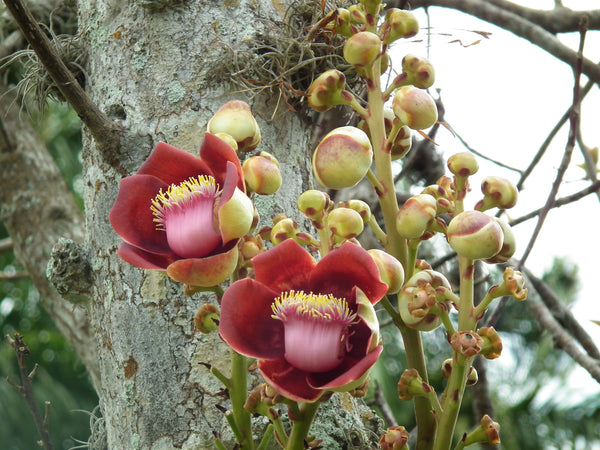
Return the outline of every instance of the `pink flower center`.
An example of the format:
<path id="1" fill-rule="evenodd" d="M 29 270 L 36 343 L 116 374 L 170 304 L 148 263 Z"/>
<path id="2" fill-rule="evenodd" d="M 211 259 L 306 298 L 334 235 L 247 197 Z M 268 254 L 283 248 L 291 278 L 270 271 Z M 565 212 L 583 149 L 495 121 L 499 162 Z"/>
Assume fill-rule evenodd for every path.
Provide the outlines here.
<path id="1" fill-rule="evenodd" d="M 152 201 L 151 209 L 153 213 L 157 229 L 165 231 L 169 246 L 173 252 L 184 258 L 198 258 L 206 256 L 221 243 L 221 236 L 215 225 L 214 205 L 219 193 L 214 177 L 202 175 L 187 180 L 179 184 L 169 186 L 166 192 L 161 191 Z"/>
<path id="2" fill-rule="evenodd" d="M 303 292 L 290 291 L 284 293 L 272 303 L 273 318 L 282 321 L 284 325 L 285 345 L 285 358 L 290 364 L 299 369 L 308 372 L 325 372 L 333 369 L 341 363 L 347 348 L 348 327 L 355 321 L 357 315 L 350 311 L 345 300 L 336 298 L 331 295 L 307 294 Z"/>

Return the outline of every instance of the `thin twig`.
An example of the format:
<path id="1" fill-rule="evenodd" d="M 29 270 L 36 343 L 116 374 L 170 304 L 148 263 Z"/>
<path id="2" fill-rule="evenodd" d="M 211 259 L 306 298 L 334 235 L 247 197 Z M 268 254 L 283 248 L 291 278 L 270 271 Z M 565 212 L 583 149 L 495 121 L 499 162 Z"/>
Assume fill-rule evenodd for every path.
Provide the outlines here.
<path id="1" fill-rule="evenodd" d="M 545 305 L 559 323 L 575 338 L 588 354 L 591 357 L 597 359 L 600 364 L 600 351 L 593 341 L 589 334 L 583 329 L 578 321 L 552 291 L 552 289 L 542 280 L 536 277 L 526 269 L 524 271 L 528 280 L 537 292 Z"/>
<path id="2" fill-rule="evenodd" d="M 39 366 L 35 364 L 34 368 L 28 375 L 25 360 L 30 354 L 30 350 L 24 342 L 23 337 L 19 334 L 15 332 L 14 339 L 7 335 L 6 339 L 13 348 L 16 353 L 22 386 L 17 385 L 7 377 L 7 382 L 23 395 L 33 416 L 36 427 L 40 435 L 42 445 L 45 450 L 52 450 L 53 446 L 51 442 L 48 429 L 49 407 L 49 401 L 45 405 L 45 415 L 43 420 L 34 398 L 32 386 L 32 381 Z"/>
<path id="3" fill-rule="evenodd" d="M 106 116 L 91 99 L 77 81 L 60 56 L 29 10 L 21 0 L 3 0 L 7 8 L 14 18 L 25 37 L 52 79 L 67 101 L 76 112 L 82 121 L 88 128 L 96 141 L 105 161 L 113 166 L 118 167 L 116 160 L 116 152 L 120 139 L 120 127 Z"/>
<path id="4" fill-rule="evenodd" d="M 577 201 L 586 196 L 600 191 L 600 181 L 596 181 L 584 189 L 575 193 L 555 200 L 551 206 L 552 209 L 560 207 Z M 531 219 L 537 217 L 541 212 L 544 208 L 539 208 L 532 211 L 509 222 L 509 225 L 514 226 Z"/>
<path id="5" fill-rule="evenodd" d="M 16 279 L 20 279 L 29 277 L 29 274 L 26 272 L 5 273 L 4 272 L 0 271 L 0 282 L 16 280 Z"/>
<path id="6" fill-rule="evenodd" d="M 13 243 L 12 238 L 8 237 L 6 238 L 0 239 L 0 253 L 6 252 L 7 251 L 12 250 L 13 246 Z"/>
<path id="7" fill-rule="evenodd" d="M 584 15 L 581 20 L 580 33 L 580 43 L 578 53 L 578 59 L 574 69 L 574 78 L 573 101 L 570 113 L 570 126 L 568 139 L 564 154 L 555 179 L 545 205 L 540 212 L 538 221 L 526 248 L 519 264 L 518 268 L 522 268 L 531 252 L 547 216 L 555 200 L 564 175 L 569 165 L 576 142 L 576 138 L 580 114 L 580 80 L 582 71 L 583 59 L 583 50 L 587 28 L 587 21 Z"/>
<path id="8" fill-rule="evenodd" d="M 380 411 L 387 427 L 392 427 L 397 425 L 397 422 L 394 417 L 393 412 L 389 404 L 386 399 L 382 389 L 379 383 L 376 383 L 374 393 L 375 397 L 373 401 L 370 405 L 377 407 Z"/>

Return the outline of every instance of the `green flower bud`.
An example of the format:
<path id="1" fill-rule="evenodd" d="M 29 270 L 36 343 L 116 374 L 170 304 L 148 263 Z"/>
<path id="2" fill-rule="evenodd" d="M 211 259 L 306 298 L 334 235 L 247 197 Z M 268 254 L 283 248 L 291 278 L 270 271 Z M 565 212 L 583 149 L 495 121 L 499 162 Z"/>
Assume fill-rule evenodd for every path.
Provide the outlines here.
<path id="1" fill-rule="evenodd" d="M 406 55 L 402 61 L 402 65 L 403 71 L 406 75 L 405 84 L 411 84 L 418 88 L 426 89 L 432 86 L 435 81 L 435 71 L 432 64 L 427 59 L 418 57 L 413 55 Z"/>
<path id="2" fill-rule="evenodd" d="M 509 180 L 499 177 L 490 176 L 483 180 L 481 187 L 481 190 L 485 197 L 476 204 L 475 209 L 482 211 L 495 207 L 502 209 L 510 209 L 516 205 L 518 198 L 518 192 L 516 187 Z"/>
<path id="3" fill-rule="evenodd" d="M 407 239 L 416 239 L 421 238 L 427 229 L 432 223 L 436 216 L 437 208 L 437 203 L 435 198 L 428 194 L 419 194 L 408 199 L 399 210 L 396 217 L 396 228 L 398 233 L 403 237 Z"/>
<path id="4" fill-rule="evenodd" d="M 501 227 L 494 219 L 478 211 L 465 211 L 454 217 L 449 224 L 447 230 L 447 236 L 450 246 L 461 256 L 472 259 L 485 259 L 493 257 L 500 252 L 503 242 L 503 235 Z"/>
<path id="5" fill-rule="evenodd" d="M 426 188 L 420 194 L 428 194 L 432 196 L 436 199 L 437 203 L 437 215 L 439 215 L 453 210 L 455 205 L 454 204 L 454 200 L 452 196 L 452 193 L 447 191 L 443 186 L 437 184 L 426 186 Z"/>
<path id="6" fill-rule="evenodd" d="M 308 219 L 315 221 L 321 221 L 324 216 L 325 211 L 329 209 L 331 205 L 331 201 L 329 195 L 319 190 L 307 190 L 299 196 L 297 203 L 299 209 Z"/>
<path id="7" fill-rule="evenodd" d="M 382 51 L 382 43 L 380 38 L 375 33 L 364 31 L 351 36 L 346 42 L 343 49 L 343 54 L 346 61 L 350 64 L 357 67 L 364 67 L 374 62 L 380 55 Z"/>
<path id="8" fill-rule="evenodd" d="M 405 274 L 402 264 L 392 255 L 380 249 L 370 249 L 368 252 L 375 262 L 379 270 L 381 280 L 388 286 L 387 294 L 394 294 L 399 292 L 404 282 Z"/>
<path id="9" fill-rule="evenodd" d="M 475 158 L 471 153 L 467 152 L 460 152 L 449 157 L 447 162 L 447 166 L 451 172 L 456 176 L 467 177 L 474 174 L 478 171 L 478 164 Z"/>
<path id="10" fill-rule="evenodd" d="M 377 16 L 379 12 L 381 5 L 381 0 L 359 0 L 365 11 L 367 13 L 373 16 Z"/>
<path id="11" fill-rule="evenodd" d="M 448 379 L 449 379 L 452 371 L 452 358 L 447 358 L 442 364 L 442 368 L 441 370 L 443 378 Z"/>
<path id="12" fill-rule="evenodd" d="M 503 236 L 503 242 L 501 250 L 495 255 L 491 258 L 485 259 L 484 261 L 489 264 L 495 264 L 504 263 L 508 261 L 514 254 L 516 250 L 516 239 L 512 229 L 509 224 L 502 220 L 498 218 L 494 217 L 493 219 L 499 224 L 502 230 Z"/>
<path id="13" fill-rule="evenodd" d="M 400 159 L 406 155 L 410 149 L 412 145 L 412 141 L 411 130 L 407 125 L 403 125 L 400 129 L 393 143 L 390 151 L 392 160 Z"/>
<path id="14" fill-rule="evenodd" d="M 337 70 L 333 69 L 321 74 L 318 78 L 313 81 L 308 90 L 308 104 L 315 110 L 321 112 L 326 111 L 332 107 L 338 105 L 345 105 L 350 103 L 353 98 L 352 94 L 345 90 L 345 77 L 343 73 Z"/>
<path id="15" fill-rule="evenodd" d="M 279 168 L 279 164 L 275 157 L 268 153 L 263 151 L 258 154 L 247 159 L 244 163 L 242 168 L 247 188 L 248 191 L 263 195 L 270 195 L 275 193 L 280 188 L 282 181 L 281 174 Z"/>
<path id="16" fill-rule="evenodd" d="M 484 415 L 481 420 L 481 425 L 471 432 L 463 435 L 461 442 L 464 447 L 470 446 L 476 443 L 485 442 L 494 445 L 500 444 L 500 440 L 499 435 L 500 425 L 492 420 L 488 415 Z"/>
<path id="17" fill-rule="evenodd" d="M 249 105 L 242 101 L 232 100 L 223 105 L 215 114 L 209 122 L 207 127 L 209 132 L 213 134 L 222 133 L 230 134 L 237 143 L 239 152 L 247 152 L 256 148 L 261 140 L 260 130 L 258 124 L 252 114 Z"/>
<path id="18" fill-rule="evenodd" d="M 467 376 L 466 385 L 469 386 L 475 385 L 478 381 L 478 375 L 477 371 L 472 365 L 469 369 Z"/>
<path id="19" fill-rule="evenodd" d="M 363 6 L 359 4 L 355 4 L 348 7 L 348 11 L 350 15 L 351 19 L 351 23 L 355 25 L 362 25 L 366 23 L 366 15 Z M 349 37 L 355 34 L 353 31 Z"/>
<path id="20" fill-rule="evenodd" d="M 316 179 L 324 186 L 331 189 L 340 189 L 353 186 L 359 182 L 366 174 L 372 164 L 373 152 L 369 138 L 364 132 L 354 127 L 346 126 L 335 129 L 326 135 L 316 148 L 313 157 L 313 169 Z"/>
<path id="21" fill-rule="evenodd" d="M 369 205 L 365 202 L 361 200 L 354 199 L 346 201 L 340 202 L 338 206 L 341 207 L 353 209 L 355 211 L 360 214 L 364 224 L 367 225 L 371 219 L 371 211 Z"/>
<path id="22" fill-rule="evenodd" d="M 415 16 L 410 12 L 405 10 L 401 10 L 397 8 L 390 8 L 385 15 L 384 21 L 380 28 L 380 33 L 383 37 L 383 42 L 388 45 L 397 40 L 403 38 L 409 38 L 415 36 L 419 30 L 419 23 Z"/>
<path id="23" fill-rule="evenodd" d="M 431 127 L 437 120 L 438 116 L 437 107 L 432 97 L 425 91 L 414 86 L 410 85 L 398 88 L 395 93 L 392 105 L 394 113 L 399 120 L 405 125 L 412 129 L 419 130 L 425 129 Z"/>
<path id="24" fill-rule="evenodd" d="M 410 401 L 415 397 L 419 397 L 426 396 L 433 391 L 433 387 L 424 382 L 416 369 L 412 368 L 413 369 L 406 369 L 401 376 L 397 386 L 399 398 L 406 401 Z"/>
<path id="25" fill-rule="evenodd" d="M 359 213 L 352 209 L 339 207 L 332 210 L 327 217 L 327 225 L 328 227 L 334 235 L 343 239 L 351 239 L 359 235 L 363 231 L 364 227 L 363 220 Z"/>
<path id="26" fill-rule="evenodd" d="M 270 234 L 270 239 L 273 244 L 276 245 L 280 243 L 289 238 L 295 239 L 297 241 L 295 237 L 299 230 L 297 225 L 295 221 L 290 218 L 285 218 L 276 222 L 272 228 Z"/>
<path id="27" fill-rule="evenodd" d="M 327 24 L 326 28 L 334 33 L 342 36 L 349 37 L 354 34 L 351 26 L 353 19 L 348 9 L 342 8 L 337 8 L 339 9 L 330 12 L 327 16 L 331 16 L 335 14 L 335 19 L 331 21 Z"/>

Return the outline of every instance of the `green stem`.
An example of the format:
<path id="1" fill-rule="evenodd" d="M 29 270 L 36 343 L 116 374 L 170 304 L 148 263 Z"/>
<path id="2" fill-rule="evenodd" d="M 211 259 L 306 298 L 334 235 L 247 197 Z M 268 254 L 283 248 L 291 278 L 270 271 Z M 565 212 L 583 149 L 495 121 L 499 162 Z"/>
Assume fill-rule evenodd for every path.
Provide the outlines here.
<path id="1" fill-rule="evenodd" d="M 257 450 L 265 450 L 267 449 L 271 439 L 275 430 L 273 424 L 270 424 L 265 431 L 260 443 L 257 448 Z"/>
<path id="2" fill-rule="evenodd" d="M 307 402 L 300 405 L 300 412 L 301 416 L 299 421 L 294 422 L 285 450 L 305 450 L 305 442 L 307 439 L 308 433 L 320 404 L 319 402 L 309 403 Z"/>
<path id="3" fill-rule="evenodd" d="M 368 224 L 377 239 L 381 244 L 381 245 L 385 247 L 387 243 L 387 236 L 384 231 L 383 231 L 379 225 L 375 216 L 376 215 L 371 215 L 370 219 Z"/>
<path id="4" fill-rule="evenodd" d="M 245 450 L 250 450 L 254 449 L 254 444 L 252 438 L 251 417 L 250 413 L 243 408 L 245 402 L 247 397 L 247 383 L 248 369 L 247 358 L 232 350 L 231 353 L 231 384 L 229 387 L 229 392 L 234 419 L 242 439 L 239 443 L 241 444 L 241 448 Z"/>

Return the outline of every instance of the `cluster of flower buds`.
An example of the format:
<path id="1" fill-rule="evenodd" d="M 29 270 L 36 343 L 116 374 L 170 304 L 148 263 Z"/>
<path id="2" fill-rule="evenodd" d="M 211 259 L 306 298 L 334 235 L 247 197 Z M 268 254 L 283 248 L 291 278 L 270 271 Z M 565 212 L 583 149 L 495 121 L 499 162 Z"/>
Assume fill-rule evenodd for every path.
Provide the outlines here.
<path id="1" fill-rule="evenodd" d="M 450 283 L 445 276 L 438 272 L 428 269 L 415 273 L 406 283 L 398 295 L 398 310 L 401 317 L 405 324 L 410 327 L 422 331 L 430 331 L 438 327 L 441 323 L 440 314 L 449 312 L 449 299 L 453 296 Z"/>

